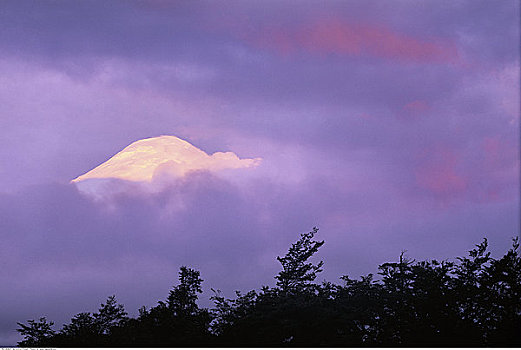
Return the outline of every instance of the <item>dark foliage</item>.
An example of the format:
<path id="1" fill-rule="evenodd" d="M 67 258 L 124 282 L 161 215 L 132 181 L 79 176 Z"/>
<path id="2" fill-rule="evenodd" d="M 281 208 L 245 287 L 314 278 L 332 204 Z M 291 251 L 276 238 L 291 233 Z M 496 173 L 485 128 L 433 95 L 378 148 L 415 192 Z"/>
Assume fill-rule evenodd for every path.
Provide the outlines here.
<path id="1" fill-rule="evenodd" d="M 316 274 L 322 271 L 323 261 L 320 261 L 316 266 L 306 261 L 324 244 L 324 241 L 318 242 L 312 240 L 318 229 L 314 227 L 311 232 L 302 234 L 300 239 L 291 246 L 287 254 L 283 257 L 276 257 L 282 266 L 282 271 L 275 277 L 277 280 L 277 285 L 283 292 L 297 293 L 308 287 L 312 286 L 311 283 L 316 278 Z"/>
<path id="2" fill-rule="evenodd" d="M 308 261 L 325 242 L 312 240 L 318 231 L 315 227 L 311 232 L 303 234 L 283 258 L 277 257 L 283 268 L 276 277 L 276 287 L 263 286 L 259 291 L 237 292 L 234 299 L 227 299 L 217 290 L 211 298 L 215 305 L 212 310 L 202 309 L 197 306 L 198 294 L 202 292 L 200 272 L 182 266 L 179 273 L 179 284 L 170 291 L 167 300 L 148 310 L 142 307 L 137 318 L 128 318 L 123 306 L 117 303 L 114 296 L 109 297 L 96 313 L 81 313 L 75 316 L 57 332 L 52 329 L 53 323 L 41 317 L 39 321 L 29 320 L 26 325 L 18 322 L 20 334 L 24 337 L 19 346 L 105 346 L 390 346 L 521 346 L 521 259 L 518 239 L 514 239 L 512 248 L 499 260 L 490 256 L 486 239 L 469 252 L 469 256 L 457 258 L 455 262 L 434 260 L 417 262 L 409 259 L 402 252 L 398 261 L 379 265 L 379 281 L 372 274 L 355 279 L 342 275 L 342 285 L 325 282 L 318 284 L 314 282 L 323 265 L 321 260 L 317 265 Z"/>

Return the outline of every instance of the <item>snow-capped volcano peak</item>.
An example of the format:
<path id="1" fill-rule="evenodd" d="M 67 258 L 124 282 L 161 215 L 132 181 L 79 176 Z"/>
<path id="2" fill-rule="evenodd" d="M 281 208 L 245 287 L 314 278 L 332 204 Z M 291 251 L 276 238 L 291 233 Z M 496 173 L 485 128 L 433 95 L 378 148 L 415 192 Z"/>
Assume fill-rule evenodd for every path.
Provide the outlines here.
<path id="1" fill-rule="evenodd" d="M 201 170 L 216 171 L 226 169 L 233 169 L 254 167 L 260 163 L 260 158 L 248 159 L 240 159 L 234 152 L 217 152 L 210 155 L 178 137 L 166 135 L 139 140 L 131 144 L 102 164 L 71 181 L 78 182 L 89 179 L 113 178 L 131 181 L 150 182 L 156 176 L 165 176 L 180 177 L 193 170 Z"/>

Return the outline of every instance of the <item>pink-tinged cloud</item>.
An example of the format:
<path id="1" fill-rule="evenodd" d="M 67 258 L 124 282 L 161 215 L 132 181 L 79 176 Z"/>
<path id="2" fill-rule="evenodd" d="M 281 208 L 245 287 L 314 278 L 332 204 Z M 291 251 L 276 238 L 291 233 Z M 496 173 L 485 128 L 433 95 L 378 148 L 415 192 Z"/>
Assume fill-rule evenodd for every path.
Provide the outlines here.
<path id="1" fill-rule="evenodd" d="M 425 101 L 419 100 L 415 100 L 404 105 L 398 115 L 399 118 L 404 119 L 410 120 L 411 119 L 417 118 L 421 115 L 429 110 L 430 108 L 429 104 Z"/>
<path id="2" fill-rule="evenodd" d="M 495 172 L 510 168 L 514 168 L 513 162 L 517 163 L 519 162 L 518 153 L 518 145 L 510 140 L 503 139 L 498 134 L 493 136 L 488 136 L 484 138 L 481 145 L 481 149 L 483 153 L 483 168 L 488 171 Z"/>
<path id="3" fill-rule="evenodd" d="M 458 172 L 457 167 L 459 162 L 459 158 L 455 152 L 445 148 L 431 150 L 426 152 L 426 156 L 423 162 L 415 169 L 415 176 L 417 185 L 428 191 L 432 194 L 445 200 L 449 200 L 458 196 L 464 193 L 467 187 L 467 179 Z"/>
<path id="4" fill-rule="evenodd" d="M 388 59 L 426 63 L 454 63 L 458 58 L 458 53 L 454 44 L 440 40 L 422 40 L 405 34 L 399 33 L 382 25 L 362 24 L 355 24 L 337 19 L 322 19 L 312 24 L 306 24 L 294 29 L 280 28 L 264 29 L 261 34 L 253 40 L 255 44 L 261 47 L 275 51 L 283 55 L 290 55 L 294 53 L 303 51 L 320 55 L 334 54 L 352 56 L 374 56 Z"/>
<path id="5" fill-rule="evenodd" d="M 362 113 L 358 115 L 358 117 L 365 120 L 374 119 L 374 116 L 370 114 L 366 113 Z"/>
<path id="6" fill-rule="evenodd" d="M 501 143 L 499 137 L 487 137 L 483 140 L 482 145 L 483 153 L 484 151 L 485 162 L 487 165 L 492 166 L 496 165 L 498 163 L 498 159 L 500 155 L 501 147 Z"/>
<path id="7" fill-rule="evenodd" d="M 479 186 L 476 190 L 477 194 L 477 200 L 481 202 L 492 202 L 508 200 L 516 197 L 515 189 L 518 185 L 519 181 L 519 169 L 518 146 L 511 141 L 503 139 L 498 135 L 484 137 L 480 149 L 482 153 L 478 171 L 474 175 Z"/>

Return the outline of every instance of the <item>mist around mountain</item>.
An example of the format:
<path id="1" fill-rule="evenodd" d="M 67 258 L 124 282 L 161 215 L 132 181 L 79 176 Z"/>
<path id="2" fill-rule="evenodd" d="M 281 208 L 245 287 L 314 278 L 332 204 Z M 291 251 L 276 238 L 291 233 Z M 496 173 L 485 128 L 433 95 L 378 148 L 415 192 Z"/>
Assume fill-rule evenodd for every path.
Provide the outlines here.
<path id="1" fill-rule="evenodd" d="M 277 258 L 281 265 L 281 271 L 275 276 L 276 286 L 263 286 L 245 293 L 237 291 L 233 298 L 227 298 L 217 289 L 213 289 L 213 308 L 200 308 L 197 303 L 203 280 L 200 272 L 185 266 L 179 269 L 178 284 L 169 291 L 167 298 L 151 308 L 143 306 L 136 318 L 129 317 L 123 305 L 118 303 L 115 296 L 110 296 L 97 312 L 83 312 L 76 315 L 58 331 L 45 317 L 18 324 L 18 331 L 23 338 L 17 345 L 28 347 L 82 347 L 143 346 L 149 347 L 172 346 L 306 346 L 328 347 L 333 346 L 475 346 L 521 346 L 521 258 L 518 238 L 514 239 L 511 248 L 500 258 L 491 257 L 486 238 L 469 251 L 467 256 L 450 261 L 446 260 L 415 261 L 402 252 L 397 261 L 380 264 L 377 276 L 371 274 L 354 279 L 347 275 L 340 277 L 342 284 L 328 282 L 316 283 L 317 277 L 322 270 L 323 261 L 316 262 L 313 256 L 325 242 L 313 239 L 319 230 L 315 228 L 310 232 L 305 233 L 291 246 L 285 256 Z"/>

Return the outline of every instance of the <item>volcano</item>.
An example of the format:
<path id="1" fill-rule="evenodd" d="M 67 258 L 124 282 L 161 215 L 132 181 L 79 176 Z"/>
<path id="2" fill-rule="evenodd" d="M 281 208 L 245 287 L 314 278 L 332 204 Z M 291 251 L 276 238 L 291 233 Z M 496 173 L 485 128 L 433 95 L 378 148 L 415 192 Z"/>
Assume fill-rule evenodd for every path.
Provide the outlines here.
<path id="1" fill-rule="evenodd" d="M 216 152 L 210 155 L 186 141 L 174 136 L 164 135 L 140 140 L 134 142 L 100 165 L 71 181 L 76 183 L 90 179 L 117 179 L 140 182 L 150 182 L 157 177 L 183 177 L 187 172 L 198 170 L 217 171 L 227 169 L 235 169 L 255 167 L 260 163 L 261 158 L 252 158 L 240 159 L 234 152 Z"/>

